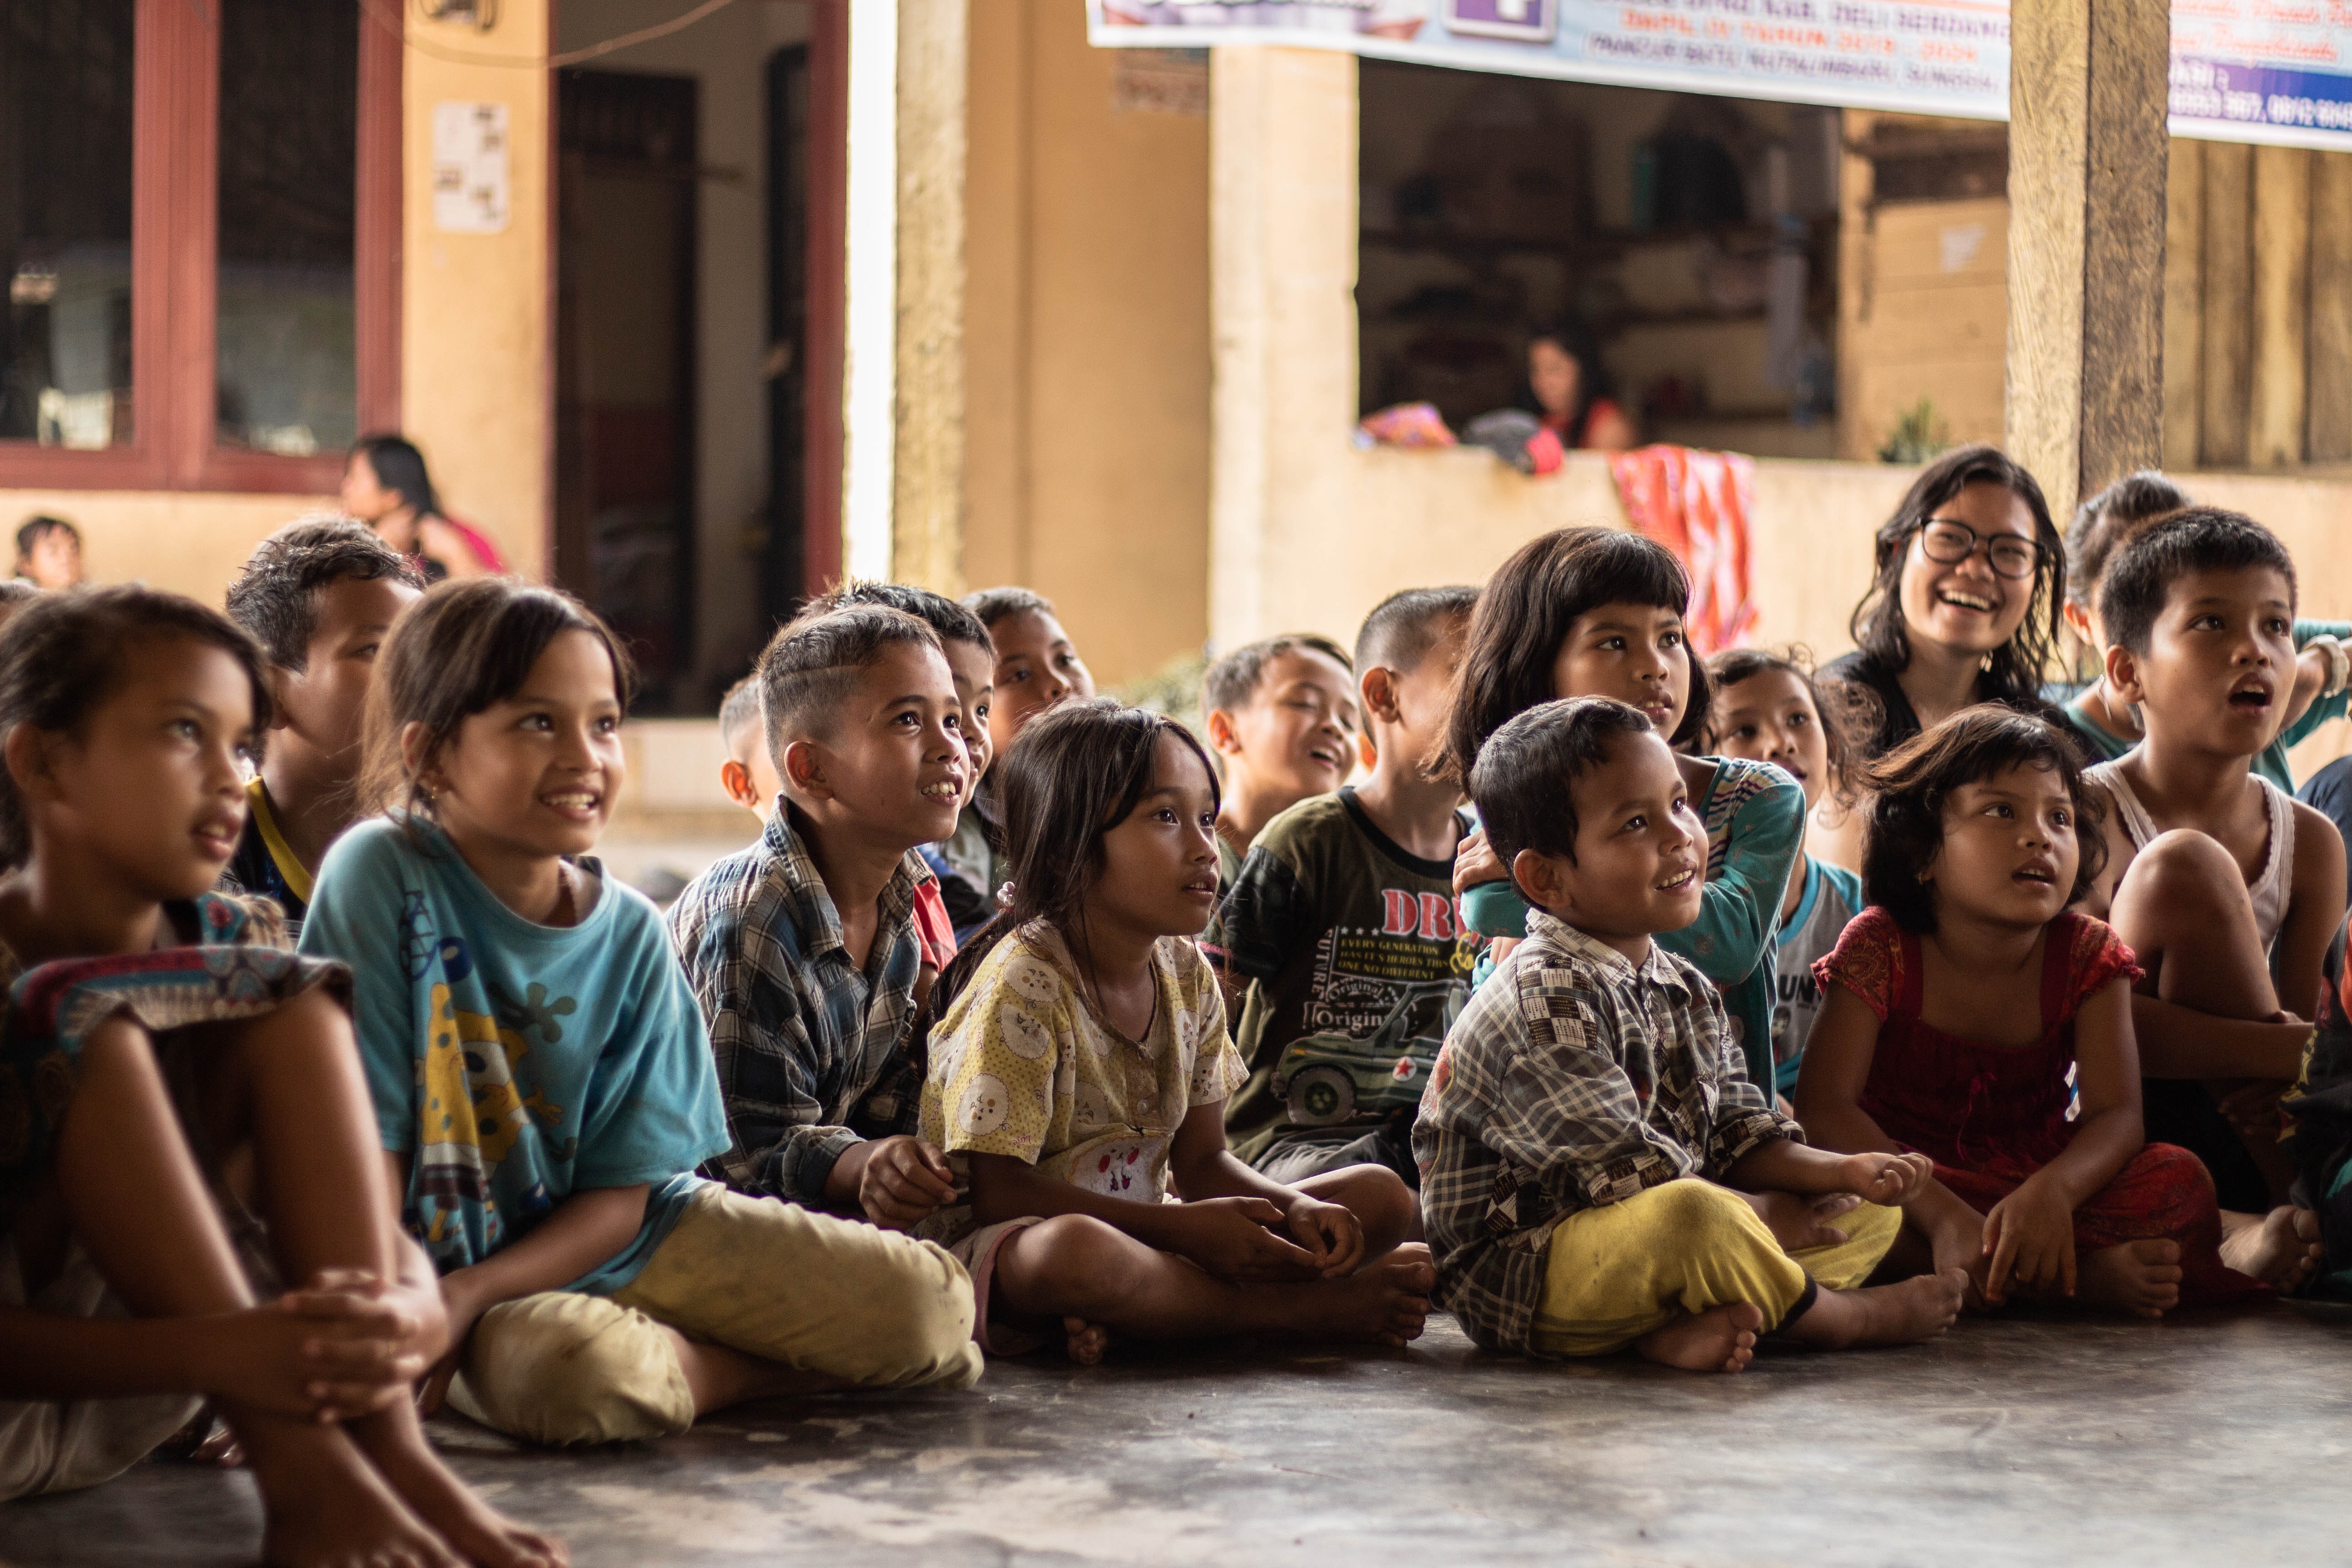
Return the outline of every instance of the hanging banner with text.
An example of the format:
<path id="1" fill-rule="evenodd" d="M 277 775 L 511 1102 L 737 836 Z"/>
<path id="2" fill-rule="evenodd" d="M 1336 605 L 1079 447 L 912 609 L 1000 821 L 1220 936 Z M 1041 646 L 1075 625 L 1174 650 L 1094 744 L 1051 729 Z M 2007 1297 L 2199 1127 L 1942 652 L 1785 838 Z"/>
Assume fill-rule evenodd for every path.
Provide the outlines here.
<path id="1" fill-rule="evenodd" d="M 1088 0 L 1090 41 L 1100 47 L 1195 47 L 1226 43 L 1333 48 L 1423 64 L 1741 97 L 1992 120 L 2008 118 L 2009 22 L 2007 0 Z M 2352 5 L 2343 0 L 2177 0 L 2172 19 L 2171 131 L 2185 137 L 2352 150 Z"/>

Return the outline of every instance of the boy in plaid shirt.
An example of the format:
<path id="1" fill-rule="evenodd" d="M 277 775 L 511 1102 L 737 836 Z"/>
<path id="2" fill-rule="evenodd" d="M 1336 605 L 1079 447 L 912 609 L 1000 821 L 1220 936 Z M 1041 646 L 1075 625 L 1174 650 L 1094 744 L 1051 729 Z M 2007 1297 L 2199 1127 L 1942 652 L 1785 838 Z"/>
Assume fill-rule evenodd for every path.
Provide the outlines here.
<path id="1" fill-rule="evenodd" d="M 1740 1371 L 1761 1335 L 1816 1348 L 1912 1342 L 1942 1332 L 1960 1310 L 1958 1271 L 1859 1289 L 1895 1240 L 1901 1206 L 1927 1187 L 1930 1166 L 1920 1155 L 1836 1155 L 1805 1146 L 1801 1130 L 1748 1079 L 1716 991 L 1692 965 L 1650 941 L 1697 918 L 1706 845 L 1669 748 L 1639 710 L 1603 698 L 1548 702 L 1520 714 L 1488 739 L 1473 771 L 1470 789 L 1494 847 L 1531 907 L 1528 937 L 1473 998 L 1438 1056 L 1413 1133 L 1427 1232 L 1438 1266 L 1437 1300 L 1486 1349 L 1550 1356 L 1594 1356 L 1633 1347 L 1647 1359 L 1691 1370 Z"/>

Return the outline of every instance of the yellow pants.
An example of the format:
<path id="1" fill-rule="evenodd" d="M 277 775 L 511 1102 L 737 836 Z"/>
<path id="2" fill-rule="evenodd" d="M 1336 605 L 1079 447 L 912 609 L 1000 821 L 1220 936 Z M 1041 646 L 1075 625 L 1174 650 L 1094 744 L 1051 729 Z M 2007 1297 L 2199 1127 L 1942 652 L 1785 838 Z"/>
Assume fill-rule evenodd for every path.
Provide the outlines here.
<path id="1" fill-rule="evenodd" d="M 969 1386 L 980 1377 L 983 1356 L 972 1339 L 973 1296 L 965 1270 L 937 1245 L 774 1200 L 744 1196 L 715 1184 L 703 1187 L 635 1281 L 609 1298 L 559 1291 L 529 1296 L 493 1306 L 477 1323 L 448 1399 L 461 1413 L 509 1435 L 550 1445 L 590 1444 L 675 1435 L 692 1426 L 696 1406 L 669 1331 L 807 1373 L 814 1384 L 866 1387 Z"/>
<path id="2" fill-rule="evenodd" d="M 1890 1248 L 1901 1228 L 1900 1210 L 1865 1204 L 1831 1223 L 1849 1235 L 1844 1244 L 1787 1253 L 1741 1194 L 1702 1180 L 1685 1178 L 1653 1187 L 1620 1203 L 1574 1213 L 1551 1233 L 1544 1293 L 1533 1324 L 1530 1344 L 1540 1354 L 1578 1357 L 1612 1353 L 1680 1316 L 1742 1301 L 1760 1309 L 1767 1329 L 1778 1327 L 1805 1295 L 1809 1277 L 1824 1289 L 1851 1289 L 1864 1281 Z"/>

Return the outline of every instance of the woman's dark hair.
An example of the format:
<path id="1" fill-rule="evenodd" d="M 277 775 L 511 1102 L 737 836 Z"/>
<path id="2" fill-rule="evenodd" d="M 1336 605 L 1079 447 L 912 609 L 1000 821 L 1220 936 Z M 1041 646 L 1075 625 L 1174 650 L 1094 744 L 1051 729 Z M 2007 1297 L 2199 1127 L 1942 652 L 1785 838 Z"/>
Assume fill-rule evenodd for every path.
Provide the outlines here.
<path id="1" fill-rule="evenodd" d="M 1472 614 L 1447 724 L 1443 760 L 1448 776 L 1465 783 L 1486 738 L 1516 714 L 1554 699 L 1553 671 L 1560 647 L 1578 617 L 1609 604 L 1645 604 L 1685 615 L 1691 595 L 1687 574 L 1670 551 L 1640 534 L 1614 528 L 1591 526 L 1559 530 L 1528 542 L 1496 570 L 1479 594 Z M 1688 700 L 1670 743 L 1678 748 L 1704 734 L 1710 701 L 1706 670 L 1685 646 L 1689 667 Z"/>
<path id="2" fill-rule="evenodd" d="M 415 445 L 397 434 L 383 433 L 362 437 L 351 450 L 352 458 L 365 458 L 381 488 L 397 492 L 420 518 L 444 516 L 423 456 Z"/>
<path id="3" fill-rule="evenodd" d="M 224 615 L 194 600 L 134 584 L 37 595 L 13 611 L 0 633 L 0 745 L 19 725 L 76 736 L 120 684 L 128 650 L 158 640 L 180 639 L 218 648 L 236 661 L 249 681 L 255 736 L 266 730 L 272 713 L 263 652 L 249 636 Z M 31 851 L 30 821 L 13 776 L 0 767 L 0 867 L 21 866 Z"/>
<path id="4" fill-rule="evenodd" d="M 82 542 L 79 531 L 72 523 L 61 518 L 37 513 L 27 519 L 16 532 L 16 566 L 20 571 L 28 562 L 32 552 L 40 541 L 52 532 L 62 531 L 70 536 L 78 546 Z"/>
<path id="5" fill-rule="evenodd" d="M 1127 819 L 1153 783 L 1160 737 L 1173 734 L 1199 758 L 1211 784 L 1213 805 L 1222 805 L 1216 773 L 1205 749 L 1186 727 L 1168 716 L 1098 699 L 1060 704 L 1028 722 L 991 773 L 1001 780 L 999 797 L 1012 884 L 1012 902 L 966 942 L 935 987 L 929 1015 L 936 1018 L 966 984 L 989 950 L 1009 934 L 1037 920 L 1050 923 L 1085 964 L 1082 902 L 1104 869 L 1103 835 Z"/>
<path id="6" fill-rule="evenodd" d="M 2074 803 L 2079 855 L 2076 877 L 2067 902 L 2084 898 L 2105 866 L 2105 800 L 2084 777 L 2075 744 L 2059 727 L 2038 716 L 1988 702 L 1963 710 L 1864 768 L 1862 782 L 1874 794 L 1867 809 L 1863 876 L 1866 901 L 1886 909 L 1904 929 L 1923 934 L 1936 930 L 1932 885 L 1919 879 L 1944 845 L 1943 810 L 1955 790 L 2018 766 L 2056 771 Z"/>
<path id="7" fill-rule="evenodd" d="M 1580 445 L 1594 401 L 1613 395 L 1613 384 L 1602 361 L 1596 338 L 1580 323 L 1570 321 L 1538 322 L 1527 334 L 1526 350 L 1531 350 L 1538 342 L 1549 342 L 1576 362 L 1580 370 L 1575 405 L 1569 412 L 1561 444 L 1571 448 Z M 1549 415 L 1522 363 L 1522 385 L 1517 405 L 1541 418 Z"/>
<path id="8" fill-rule="evenodd" d="M 2011 638 L 1986 658 L 1979 694 L 1988 700 L 2015 703 L 2037 700 L 2044 680 L 2056 663 L 2066 576 L 2065 554 L 2039 484 L 2026 469 L 1990 446 L 1975 445 L 1949 452 L 1924 469 L 1874 539 L 1874 583 L 1853 612 L 1849 629 L 1858 647 L 1889 671 L 1906 669 L 1912 655 L 1899 584 L 1912 537 L 1943 507 L 1971 484 L 1995 484 L 2023 501 L 2032 517 L 2039 557 L 2026 615 Z"/>
<path id="9" fill-rule="evenodd" d="M 517 694 L 554 637 L 565 632 L 583 631 L 597 639 L 612 660 L 616 698 L 625 710 L 634 694 L 634 667 L 602 619 L 568 594 L 505 578 L 479 578 L 436 584 L 401 615 L 379 655 L 368 698 L 359 800 L 365 812 L 391 811 L 430 818 L 432 808 L 421 774 L 456 737 L 464 721 Z M 426 738 L 413 768 L 404 758 L 401 736 L 411 723 L 424 724 Z"/>
<path id="10" fill-rule="evenodd" d="M 1853 773 L 1876 734 L 1881 719 L 1874 693 L 1853 683 L 1838 683 L 1838 700 L 1832 702 L 1817 679 L 1811 652 L 1800 644 L 1783 649 L 1739 648 L 1718 652 L 1705 662 L 1714 699 L 1742 682 L 1769 672 L 1787 674 L 1798 681 L 1811 702 L 1823 733 L 1831 772 L 1830 795 L 1843 805 L 1850 806 L 1857 797 Z M 1721 752 L 1720 716 L 1712 712 L 1705 743 L 1711 752 Z"/>

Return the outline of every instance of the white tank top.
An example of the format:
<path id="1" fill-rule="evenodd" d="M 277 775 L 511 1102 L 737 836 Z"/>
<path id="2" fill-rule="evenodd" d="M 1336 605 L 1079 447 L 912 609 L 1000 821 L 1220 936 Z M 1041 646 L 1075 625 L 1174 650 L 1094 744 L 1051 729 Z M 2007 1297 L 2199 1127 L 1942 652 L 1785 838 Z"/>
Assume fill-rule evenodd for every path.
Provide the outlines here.
<path id="1" fill-rule="evenodd" d="M 2249 887 L 2259 938 L 2266 952 L 2273 944 L 2284 920 L 2291 894 L 2294 849 L 2294 799 L 2260 774 L 2249 774 L 2262 786 L 2269 816 L 2269 850 L 2260 874 Z M 2085 776 L 2105 785 L 2115 802 L 2122 826 L 2135 850 L 2142 848 L 2160 832 L 2114 763 L 2103 763 L 2085 770 Z"/>

